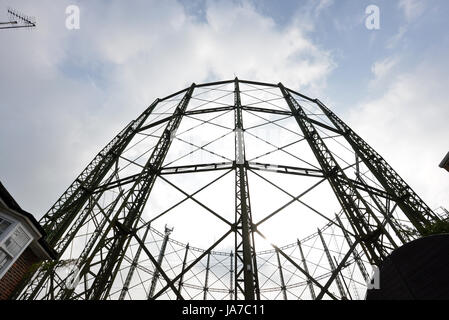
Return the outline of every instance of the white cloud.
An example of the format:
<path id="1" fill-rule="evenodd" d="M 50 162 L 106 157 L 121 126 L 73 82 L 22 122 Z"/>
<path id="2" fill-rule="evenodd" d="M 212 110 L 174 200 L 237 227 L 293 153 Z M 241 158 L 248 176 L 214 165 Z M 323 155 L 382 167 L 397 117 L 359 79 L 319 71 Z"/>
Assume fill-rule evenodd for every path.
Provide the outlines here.
<path id="1" fill-rule="evenodd" d="M 318 15 L 322 12 L 321 11 L 325 10 L 332 6 L 334 4 L 334 0 L 320 0 L 318 4 L 315 9 L 315 14 Z"/>
<path id="2" fill-rule="evenodd" d="M 104 27 L 98 26 L 101 38 L 98 48 L 101 57 L 105 57 L 117 67 L 113 76 L 127 91 L 130 96 L 142 97 L 141 102 L 149 100 L 154 93 L 168 93 L 193 81 L 202 81 L 212 76 L 219 79 L 233 78 L 235 73 L 238 77 L 267 81 L 283 81 L 298 88 L 310 87 L 314 89 L 320 86 L 333 67 L 333 62 L 329 53 L 317 47 L 304 33 L 296 22 L 282 29 L 277 26 L 272 19 L 259 14 L 248 1 L 233 6 L 227 2 L 208 2 L 206 10 L 206 23 L 199 23 L 187 16 L 180 6 L 173 2 L 169 8 L 162 8 L 161 14 L 166 21 L 177 21 L 177 25 L 154 22 L 149 19 L 137 28 L 130 30 L 122 26 L 111 29 L 115 15 L 106 12 L 104 19 L 108 21 Z M 155 90 L 151 94 L 148 88 Z"/>
<path id="3" fill-rule="evenodd" d="M 175 1 L 136 1 L 131 5 L 118 1 L 79 3 L 81 14 L 81 28 L 77 31 L 67 31 L 64 26 L 66 6 L 73 3 L 61 1 L 55 6 L 52 1 L 43 2 L 22 1 L 19 9 L 38 18 L 38 27 L 30 32 L 0 33 L 2 43 L 8 43 L 8 49 L 0 52 L 0 64 L 2 71 L 0 94 L 2 98 L 0 136 L 2 179 L 23 206 L 39 216 L 43 214 L 53 202 L 107 141 L 155 99 L 164 96 L 196 82 L 233 78 L 235 74 L 241 78 L 273 82 L 283 81 L 285 85 L 307 91 L 313 95 L 325 85 L 326 78 L 335 66 L 331 54 L 317 46 L 305 32 L 299 19 L 282 28 L 270 18 L 262 15 L 247 1 L 232 4 L 224 1 L 207 2 L 205 21 L 189 16 L 182 5 Z"/>
<path id="4" fill-rule="evenodd" d="M 406 16 L 407 21 L 411 21 L 414 20 L 420 16 L 424 11 L 425 10 L 425 6 L 424 1 L 420 0 L 400 0 L 399 3 L 399 8 L 401 8 L 404 12 L 405 18 Z"/>
<path id="5" fill-rule="evenodd" d="M 395 47 L 404 37 L 404 36 L 407 32 L 407 29 L 409 29 L 405 26 L 401 26 L 396 34 L 395 34 L 390 38 L 388 40 L 386 46 L 387 44 L 387 48 L 391 49 Z"/>
<path id="6" fill-rule="evenodd" d="M 390 38 L 388 40 L 386 44 L 387 48 L 391 49 L 397 46 L 403 39 L 409 29 L 409 25 L 413 22 L 417 20 L 424 12 L 426 8 L 424 2 L 420 0 L 400 0 L 398 4 L 399 9 L 403 12 L 406 21 L 405 24 L 400 26 L 397 33 Z"/>
<path id="7" fill-rule="evenodd" d="M 371 70 L 375 77 L 375 80 L 379 80 L 383 78 L 389 74 L 394 67 L 395 67 L 399 60 L 397 57 L 388 57 L 380 61 L 375 62 L 372 66 Z"/>
<path id="8" fill-rule="evenodd" d="M 398 75 L 395 80 L 381 97 L 366 102 L 350 113 L 348 120 L 353 128 L 386 159 L 423 199 L 432 209 L 441 205 L 448 206 L 447 190 L 449 190 L 449 182 L 447 173 L 437 166 L 448 150 L 447 138 L 449 134 L 449 128 L 447 124 L 449 117 L 449 109 L 447 105 L 446 93 L 449 89 L 446 81 L 449 65 L 442 63 L 437 67 L 427 64 L 420 65 L 414 72 Z"/>

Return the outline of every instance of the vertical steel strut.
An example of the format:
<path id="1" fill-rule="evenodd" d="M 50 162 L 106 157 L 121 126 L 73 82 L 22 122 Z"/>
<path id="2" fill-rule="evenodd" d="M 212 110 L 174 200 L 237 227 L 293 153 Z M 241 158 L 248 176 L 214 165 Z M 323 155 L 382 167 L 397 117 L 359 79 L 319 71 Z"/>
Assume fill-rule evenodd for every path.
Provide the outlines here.
<path id="1" fill-rule="evenodd" d="M 322 243 L 324 250 L 330 266 L 332 273 L 336 273 L 336 268 L 333 260 L 330 254 L 329 250 L 320 230 L 321 229 L 318 229 L 318 233 Z M 339 274 L 338 273 L 335 277 L 335 281 L 336 281 L 339 292 L 342 299 L 347 299 L 344 289 L 343 285 L 339 276 Z"/>
<path id="2" fill-rule="evenodd" d="M 354 258 L 360 271 L 361 272 L 363 277 L 366 282 L 369 280 L 369 276 L 363 263 L 360 256 L 357 251 L 358 250 L 354 250 L 353 253 Z M 336 214 L 336 219 L 342 231 L 347 243 L 348 243 L 349 247 L 353 247 L 353 242 L 348 234 L 346 229 L 345 229 L 343 224 L 340 218 Z"/>
<path id="3" fill-rule="evenodd" d="M 179 280 L 178 286 L 178 290 L 180 294 L 183 286 L 184 271 L 186 267 L 188 254 L 189 248 L 189 244 L 187 244 L 186 247 L 185 253 L 182 265 L 181 276 Z M 177 296 L 177 300 L 180 300 L 180 296 Z"/>
<path id="4" fill-rule="evenodd" d="M 107 298 L 108 295 L 129 244 L 133 230 L 139 219 L 156 179 L 158 172 L 162 166 L 163 162 L 171 144 L 174 136 L 189 102 L 196 84 L 192 84 L 178 105 L 171 118 L 168 122 L 163 133 L 160 138 L 146 164 L 142 170 L 138 178 L 129 191 L 119 209 L 120 217 L 113 222 L 114 228 L 113 234 L 107 241 L 109 244 L 108 252 L 101 262 L 100 268 L 90 289 L 86 294 L 88 299 L 98 300 Z"/>
<path id="5" fill-rule="evenodd" d="M 398 198 L 397 204 L 417 230 L 422 233 L 425 226 L 428 226 L 432 220 L 439 220 L 439 218 L 383 158 L 347 125 L 322 103 L 320 100 L 316 99 L 315 101 L 324 113 L 336 127 L 344 133 L 344 137 L 371 172 L 385 189 L 388 193 Z"/>
<path id="6" fill-rule="evenodd" d="M 287 295 L 285 282 L 284 278 L 283 271 L 280 259 L 279 253 L 280 252 L 276 251 L 278 266 L 279 273 L 281 284 L 281 290 L 283 295 L 283 299 L 286 300 L 287 300 Z"/>
<path id="7" fill-rule="evenodd" d="M 328 289 L 335 282 L 342 298 L 353 298 L 342 272 L 351 256 L 366 282 L 370 278 L 365 268 L 364 261 L 379 265 L 388 253 L 402 243 L 410 241 L 413 237 L 396 217 L 398 207 L 421 235 L 432 222 L 440 219 L 373 149 L 319 100 L 306 97 L 283 86 L 236 79 L 232 80 L 191 86 L 160 100 L 156 99 L 138 118 L 130 123 L 102 149 L 62 195 L 40 221 L 47 234 L 46 240 L 57 253 L 56 261 L 43 263 L 17 287 L 11 299 L 83 299 L 134 298 L 131 283 L 137 272 L 142 251 L 147 255 L 154 268 L 146 299 L 158 299 L 170 288 L 179 300 L 183 299 L 181 290 L 189 296 L 190 284 L 186 274 L 206 257 L 208 266 L 201 268 L 204 279 L 201 295 L 204 299 L 214 298 L 215 286 L 208 280 L 214 273 L 214 247 L 234 232 L 234 244 L 226 264 L 231 263 L 226 273 L 231 278 L 218 291 L 228 293 L 231 300 L 245 299 L 250 300 L 260 299 L 259 273 L 255 248 L 254 233 L 258 232 L 264 238 L 253 223 L 247 172 L 253 167 L 245 152 L 245 130 L 242 112 L 266 112 L 294 118 L 318 163 L 320 176 L 327 180 L 341 207 L 343 216 L 337 216 L 333 224 L 340 227 L 349 249 L 341 261 L 332 258 L 327 235 L 319 231 L 313 237 L 320 238 L 332 272 L 324 286 L 318 280 L 320 275 L 310 274 L 301 243 L 297 241 L 301 260 L 298 264 L 282 250 L 274 245 L 277 261 L 282 297 L 288 299 L 284 274 L 287 269 L 280 263 L 285 259 L 307 276 L 301 294 L 308 288 L 312 299 L 321 299 L 326 294 L 337 299 Z M 162 167 L 173 139 L 183 117 L 234 110 L 235 161 L 229 160 L 226 167 L 235 171 L 235 219 L 233 223 L 212 212 L 232 227 L 216 242 L 189 263 L 187 258 L 197 249 L 186 245 L 183 259 L 179 257 L 182 271 L 171 280 L 161 266 L 165 256 L 174 248 L 168 245 L 170 231 L 166 231 L 158 257 L 154 257 L 145 243 L 153 229 L 144 220 L 143 211 L 157 178 L 168 174 L 219 170 L 220 164 L 197 164 L 168 168 Z M 290 110 L 283 111 L 242 105 L 240 88 L 242 84 L 279 88 Z M 139 172 L 128 176 L 119 169 L 120 159 L 128 160 L 124 154 L 137 134 L 158 139 L 147 160 Z M 322 138 L 319 133 L 320 127 L 329 130 L 346 139 L 356 156 L 356 163 L 344 168 L 337 162 L 339 155 L 333 154 L 324 141 L 332 136 Z M 187 109 L 195 88 L 223 85 L 234 84 L 234 91 L 208 88 L 226 93 L 212 101 L 194 96 L 199 100 L 223 105 L 217 108 Z M 147 125 L 148 120 L 160 102 L 178 96 L 174 112 Z M 297 95 L 317 105 L 332 124 L 326 124 L 309 117 Z M 359 164 L 363 164 L 379 183 L 375 187 L 362 177 Z M 164 131 L 159 137 L 141 132 L 158 126 Z M 219 102 L 226 95 L 234 96 L 234 106 Z M 81 282 L 77 287 L 68 286 L 68 280 L 76 275 Z M 350 179 L 346 169 L 356 167 L 356 179 Z M 159 292 L 155 288 L 163 281 L 167 282 Z M 74 267 L 66 276 L 62 268 Z M 313 256 L 308 254 L 309 267 Z M 293 168 L 281 173 L 293 173 Z M 254 98 L 270 104 L 269 100 Z M 274 165 L 260 163 L 261 167 Z M 212 123 L 212 119 L 201 123 Z"/>
<path id="8" fill-rule="evenodd" d="M 103 193 L 93 193 L 94 188 L 100 184 L 114 164 L 116 164 L 121 154 L 125 149 L 159 102 L 157 98 L 136 120 L 132 121 L 103 148 L 68 188 L 42 218 L 40 222 L 47 234 L 46 239 L 50 246 L 54 248 L 57 253 L 57 260 L 59 259 L 93 210 Z M 11 298 L 33 299 L 41 288 L 42 284 L 47 280 L 52 272 L 54 272 L 54 267 L 50 267 L 45 270 L 41 268 L 29 274 L 15 290 Z M 115 171 L 107 178 L 106 183 L 110 181 L 115 175 Z M 82 210 L 87 201 L 88 205 Z"/>
<path id="9" fill-rule="evenodd" d="M 119 300 L 124 300 L 125 297 L 128 292 L 131 281 L 138 264 L 141 252 L 142 252 L 142 248 L 143 247 L 139 246 L 136 252 L 129 270 L 122 289 L 119 298 Z M 145 242 L 146 239 L 150 230 L 150 224 L 147 225 L 142 241 Z"/>
<path id="10" fill-rule="evenodd" d="M 362 239 L 361 244 L 370 260 L 373 264 L 380 265 L 381 258 L 384 253 L 381 245 L 378 241 L 379 233 L 379 229 L 374 229 L 368 224 L 366 220 L 369 215 L 374 215 L 370 207 L 365 205 L 366 203 L 357 190 L 352 184 L 333 156 L 299 103 L 294 99 L 286 88 L 279 82 L 279 87 L 285 99 L 303 134 L 314 154 L 344 211 L 352 223 L 351 225 L 359 239 Z"/>
<path id="11" fill-rule="evenodd" d="M 206 270 L 205 277 L 205 282 L 203 290 L 203 300 L 207 300 L 207 294 L 209 289 L 208 285 L 209 281 L 209 277 L 210 263 L 210 257 L 211 253 L 209 252 L 208 251 L 207 258 Z"/>
<path id="12" fill-rule="evenodd" d="M 307 274 L 309 274 L 309 272 L 307 264 L 303 251 L 301 243 L 298 238 L 297 240 L 297 244 L 299 248 L 301 256 L 302 264 L 303 262 L 304 269 Z M 310 279 L 307 279 L 307 283 L 311 294 L 312 299 L 315 300 L 316 298 L 316 296 L 312 282 Z"/>
<path id="13" fill-rule="evenodd" d="M 98 186 L 108 172 L 148 117 L 158 103 L 158 98 L 136 119 L 127 126 L 105 146 L 62 195 L 43 217 L 40 222 L 47 234 L 46 240 L 51 246 L 55 246 L 77 214 L 92 194 L 93 189 Z"/>
<path id="14" fill-rule="evenodd" d="M 251 212 L 246 164 L 244 139 L 244 131 L 242 115 L 242 108 L 240 96 L 239 81 L 236 77 L 235 82 L 235 94 L 234 99 L 235 105 L 235 156 L 236 166 L 235 170 L 236 178 L 236 191 L 235 230 L 235 299 L 238 299 L 238 292 L 242 293 L 245 300 L 252 300 L 260 298 L 258 287 L 256 255 L 254 245 L 254 233 Z"/>
<path id="15" fill-rule="evenodd" d="M 165 233 L 160 251 L 157 262 L 160 267 L 162 266 L 163 259 L 165 255 L 165 252 L 168 240 L 170 235 L 174 228 L 170 229 L 166 226 L 165 227 Z M 152 279 L 150 289 L 148 296 L 148 299 L 151 299 L 154 295 L 157 283 L 158 280 L 160 275 L 159 271 L 155 268 Z"/>
<path id="16" fill-rule="evenodd" d="M 230 300 L 234 300 L 234 295 L 235 291 L 234 284 L 234 276 L 235 278 L 234 271 L 234 255 L 232 251 L 231 250 L 230 257 L 230 283 L 229 292 Z"/>

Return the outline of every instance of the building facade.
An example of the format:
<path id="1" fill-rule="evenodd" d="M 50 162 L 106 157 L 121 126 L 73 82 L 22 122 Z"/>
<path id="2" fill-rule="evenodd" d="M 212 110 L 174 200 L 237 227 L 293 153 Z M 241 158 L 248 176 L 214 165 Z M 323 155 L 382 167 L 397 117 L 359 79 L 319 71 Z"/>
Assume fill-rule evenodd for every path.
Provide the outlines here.
<path id="1" fill-rule="evenodd" d="M 49 247 L 45 241 L 45 232 L 34 217 L 20 207 L 4 186 L 0 182 L 0 300 L 8 299 L 16 287 L 32 268 L 36 264 L 45 260 L 52 260 L 55 256 L 54 251 Z"/>

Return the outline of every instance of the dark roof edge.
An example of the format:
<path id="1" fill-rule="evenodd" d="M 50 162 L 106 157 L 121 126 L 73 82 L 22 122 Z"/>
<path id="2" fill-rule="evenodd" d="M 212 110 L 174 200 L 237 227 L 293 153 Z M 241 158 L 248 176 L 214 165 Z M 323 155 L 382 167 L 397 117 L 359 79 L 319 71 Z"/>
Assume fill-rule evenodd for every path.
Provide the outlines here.
<path id="1" fill-rule="evenodd" d="M 52 248 L 50 246 L 45 239 L 43 235 L 39 240 L 38 238 L 38 242 L 41 246 L 53 260 L 57 258 L 57 252 Z"/>
<path id="2" fill-rule="evenodd" d="M 444 168 L 444 167 L 449 165 L 449 151 L 441 162 L 439 166 L 442 168 Z"/>
<path id="3" fill-rule="evenodd" d="M 51 257 L 54 259 L 56 256 L 56 251 L 49 246 L 45 239 L 46 233 L 45 231 L 36 219 L 32 214 L 22 209 L 0 181 L 0 197 L 6 204 L 9 208 L 15 211 L 29 220 L 33 225 L 37 229 L 41 235 L 41 238 L 38 239 L 38 242 L 49 255 Z"/>

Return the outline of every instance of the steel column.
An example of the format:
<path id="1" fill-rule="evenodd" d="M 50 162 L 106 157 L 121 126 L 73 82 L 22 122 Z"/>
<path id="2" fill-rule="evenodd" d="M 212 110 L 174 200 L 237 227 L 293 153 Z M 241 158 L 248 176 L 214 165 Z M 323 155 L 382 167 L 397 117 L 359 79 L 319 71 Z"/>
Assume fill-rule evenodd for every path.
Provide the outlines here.
<path id="1" fill-rule="evenodd" d="M 280 277 L 281 285 L 281 290 L 283 295 L 283 299 L 286 300 L 287 300 L 286 286 L 285 283 L 282 267 L 280 259 L 279 253 L 280 252 L 276 251 L 277 260 L 278 264 L 278 268 Z"/>
<path id="2" fill-rule="evenodd" d="M 189 249 L 189 244 L 187 244 L 186 247 L 185 253 L 182 266 L 181 275 L 181 276 L 179 280 L 178 286 L 178 290 L 181 294 L 182 287 L 183 285 L 184 271 L 186 266 L 188 253 Z M 177 300 L 180 300 L 180 298 L 178 295 Z"/>
<path id="3" fill-rule="evenodd" d="M 236 190 L 235 233 L 235 299 L 238 299 L 238 293 L 241 292 L 246 300 L 253 300 L 259 298 L 257 274 L 257 267 L 254 244 L 253 222 L 252 222 L 247 175 L 244 139 L 244 131 L 242 115 L 242 107 L 240 97 L 240 92 L 238 79 L 236 77 L 235 82 L 235 149 L 236 167 L 235 171 L 236 175 Z M 243 284 L 243 289 L 240 285 Z"/>
<path id="4" fill-rule="evenodd" d="M 167 228 L 167 226 L 165 226 L 165 235 L 163 241 L 158 258 L 157 263 L 162 269 L 162 264 L 164 256 L 165 256 L 165 252 L 168 240 L 169 240 L 169 236 L 173 230 L 173 228 L 171 229 Z M 153 296 L 156 288 L 158 277 L 159 279 L 159 272 L 157 268 L 155 268 L 151 283 L 150 290 L 148 295 L 148 299 L 152 299 Z"/>
<path id="5" fill-rule="evenodd" d="M 110 238 L 112 243 L 104 260 L 87 295 L 89 299 L 97 300 L 106 298 L 120 266 L 127 248 L 131 239 L 131 234 L 139 219 L 157 176 L 157 172 L 161 167 L 172 141 L 172 137 L 176 132 L 194 89 L 196 84 L 192 84 L 179 104 L 174 112 L 173 118 L 168 122 L 166 127 L 140 175 L 139 179 L 135 182 L 118 211 L 121 212 L 121 217 L 114 222 L 115 230 L 114 235 Z"/>
<path id="6" fill-rule="evenodd" d="M 322 243 L 324 250 L 330 266 L 332 273 L 336 273 L 336 270 L 334 262 L 330 254 L 329 250 L 320 230 L 318 228 L 318 233 Z M 337 284 L 338 289 L 342 298 L 343 299 L 347 299 L 345 291 L 340 278 L 338 274 L 335 276 L 335 280 Z"/>
<path id="7" fill-rule="evenodd" d="M 297 238 L 297 245 L 298 245 L 301 256 L 301 260 L 303 264 L 305 272 L 308 274 L 309 274 L 309 272 L 307 264 L 302 248 L 301 242 Z M 306 281 L 307 282 L 311 295 L 312 299 L 315 300 L 316 298 L 316 297 L 312 282 L 308 277 Z"/>
<path id="8" fill-rule="evenodd" d="M 344 132 L 344 137 L 371 172 L 385 189 L 389 193 L 398 198 L 398 205 L 419 232 L 422 233 L 425 226 L 427 226 L 434 220 L 439 220 L 438 216 L 434 213 L 414 191 L 378 153 L 372 148 L 348 126 L 321 102 L 320 100 L 316 99 L 317 104 L 335 126 Z"/>
<path id="9" fill-rule="evenodd" d="M 337 198 L 348 217 L 352 222 L 352 226 L 354 230 L 363 241 L 363 245 L 367 251 L 367 255 L 374 264 L 380 264 L 380 258 L 383 253 L 381 245 L 377 242 L 378 234 L 378 230 L 372 230 L 365 220 L 365 214 L 372 214 L 371 209 L 362 205 L 363 200 L 355 187 L 351 183 L 342 169 L 336 161 L 324 142 L 302 108 L 280 82 L 279 87 L 297 122 L 303 134 L 321 166 Z M 348 181 L 344 184 L 342 180 Z"/>
<path id="10" fill-rule="evenodd" d="M 203 290 L 203 300 L 207 300 L 207 293 L 209 289 L 208 286 L 209 277 L 210 263 L 210 251 L 207 256 L 206 274 L 205 275 L 205 284 Z"/>
<path id="11" fill-rule="evenodd" d="M 354 250 L 353 253 L 354 258 L 359 269 L 365 281 L 369 281 L 369 276 L 357 250 Z M 350 237 L 343 225 L 343 224 L 340 218 L 336 214 L 336 219 L 341 228 L 342 231 L 347 243 L 348 243 L 349 247 L 353 247 L 353 242 Z"/>

